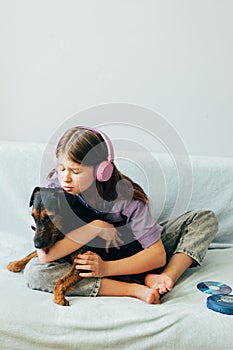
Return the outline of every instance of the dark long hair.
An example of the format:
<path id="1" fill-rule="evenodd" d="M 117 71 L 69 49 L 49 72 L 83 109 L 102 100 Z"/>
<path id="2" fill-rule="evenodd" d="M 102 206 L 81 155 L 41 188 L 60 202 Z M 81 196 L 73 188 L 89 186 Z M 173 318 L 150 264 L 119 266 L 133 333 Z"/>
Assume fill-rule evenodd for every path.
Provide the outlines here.
<path id="1" fill-rule="evenodd" d="M 108 150 L 105 142 L 101 135 L 90 130 L 78 127 L 74 127 L 67 130 L 62 136 L 57 144 L 56 153 L 57 158 L 62 155 L 67 156 L 70 160 L 79 164 L 96 167 L 101 162 L 107 160 L 108 156 Z M 148 203 L 148 198 L 142 187 L 127 176 L 121 173 L 113 162 L 113 173 L 109 180 L 105 182 L 96 181 L 96 186 L 99 196 L 106 201 L 112 201 L 117 199 L 117 197 L 140 200 L 145 203 Z M 47 178 L 51 178 L 54 174 L 56 169 L 52 169 Z M 118 188 L 120 183 L 120 189 Z"/>

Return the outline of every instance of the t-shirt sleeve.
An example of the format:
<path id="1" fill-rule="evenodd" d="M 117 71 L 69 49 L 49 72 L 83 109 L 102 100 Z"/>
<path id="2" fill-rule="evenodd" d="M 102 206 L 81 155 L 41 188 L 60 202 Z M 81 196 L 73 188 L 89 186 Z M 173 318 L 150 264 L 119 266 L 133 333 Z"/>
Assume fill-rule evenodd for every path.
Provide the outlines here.
<path id="1" fill-rule="evenodd" d="M 148 205 L 139 200 L 133 200 L 125 208 L 122 213 L 123 215 L 127 216 L 127 222 L 130 226 L 135 239 L 139 241 L 143 248 L 147 248 L 156 242 L 160 239 L 162 230 L 162 226 L 158 224 L 152 216 L 150 209 Z"/>

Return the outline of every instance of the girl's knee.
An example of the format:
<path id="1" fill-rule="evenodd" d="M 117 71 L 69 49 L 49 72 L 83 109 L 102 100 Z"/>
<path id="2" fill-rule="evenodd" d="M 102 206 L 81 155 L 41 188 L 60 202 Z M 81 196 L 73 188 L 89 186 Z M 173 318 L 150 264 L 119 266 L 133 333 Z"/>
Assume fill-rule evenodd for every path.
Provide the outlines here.
<path id="1" fill-rule="evenodd" d="M 218 220 L 216 214 L 211 210 L 201 210 L 199 211 L 198 211 L 197 215 L 202 223 L 204 229 L 209 232 L 209 234 L 213 237 L 214 237 L 218 230 Z"/>
<path id="2" fill-rule="evenodd" d="M 38 258 L 33 258 L 33 259 L 29 261 L 25 268 L 24 272 L 24 276 L 26 284 L 29 288 L 33 289 L 42 289 L 38 287 L 41 285 L 40 284 L 41 277 L 43 269 L 40 269 L 39 266 L 40 265 L 39 260 Z"/>
<path id="3" fill-rule="evenodd" d="M 54 288 L 55 282 L 58 277 L 54 273 L 52 264 L 48 264 L 40 263 L 39 259 L 37 258 L 33 258 L 26 266 L 24 271 L 25 281 L 27 286 L 32 289 L 39 290 L 52 293 Z"/>
<path id="4" fill-rule="evenodd" d="M 214 226 L 217 230 L 218 226 L 218 220 L 216 214 L 211 210 L 201 210 L 200 212 L 204 218 L 206 223 L 207 223 L 211 226 Z"/>
<path id="5" fill-rule="evenodd" d="M 33 258 L 26 266 L 24 271 L 25 281 L 28 287 L 34 289 L 40 290 L 52 293 L 55 285 L 58 279 L 64 275 L 69 269 L 71 265 L 67 262 L 53 262 L 45 264 L 40 262 L 38 258 Z"/>

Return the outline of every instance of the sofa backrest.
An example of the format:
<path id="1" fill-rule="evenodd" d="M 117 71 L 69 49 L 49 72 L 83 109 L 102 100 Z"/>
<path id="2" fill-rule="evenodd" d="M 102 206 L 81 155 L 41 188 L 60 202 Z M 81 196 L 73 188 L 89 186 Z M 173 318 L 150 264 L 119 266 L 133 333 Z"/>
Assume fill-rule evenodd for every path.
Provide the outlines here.
<path id="1" fill-rule="evenodd" d="M 151 211 L 158 222 L 181 214 L 186 211 L 200 209 L 209 209 L 215 212 L 219 220 L 219 230 L 213 242 L 218 245 L 225 244 L 233 244 L 233 158 L 208 157 L 204 156 L 177 157 L 173 157 L 167 154 L 146 154 L 126 150 L 116 153 L 116 164 L 122 172 L 140 184 L 148 194 L 151 201 Z M 26 238 L 31 239 L 32 235 L 30 226 L 33 222 L 29 205 L 30 194 L 36 185 L 43 185 L 41 178 L 41 168 L 44 163 L 46 145 L 37 143 L 9 142 L 1 141 L 0 146 L 0 193 L 1 199 L 0 222 L 0 231 L 23 235 Z"/>

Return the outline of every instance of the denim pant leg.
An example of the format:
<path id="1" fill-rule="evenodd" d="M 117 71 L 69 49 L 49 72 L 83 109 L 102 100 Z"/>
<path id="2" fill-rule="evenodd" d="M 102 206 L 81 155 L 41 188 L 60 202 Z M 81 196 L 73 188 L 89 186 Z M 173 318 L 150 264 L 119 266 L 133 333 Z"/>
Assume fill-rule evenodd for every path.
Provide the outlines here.
<path id="1" fill-rule="evenodd" d="M 25 279 L 26 283 L 29 288 L 48 292 L 52 293 L 57 280 L 61 277 L 68 271 L 71 266 L 68 262 L 61 261 L 57 261 L 48 263 L 41 263 L 37 257 L 34 257 L 26 266 L 24 272 Z M 97 296 L 99 290 L 101 278 L 82 278 L 77 284 L 76 288 L 66 295 L 73 296 Z"/>
<path id="2" fill-rule="evenodd" d="M 163 242 L 166 251 L 167 257 L 168 262 L 172 256 L 177 253 L 183 253 L 191 257 L 195 261 L 191 266 L 201 265 L 203 259 L 209 246 L 215 235 L 218 229 L 218 222 L 216 216 L 212 211 L 208 210 L 201 210 L 197 211 L 191 211 L 186 213 L 175 219 L 170 220 L 160 223 L 163 227 L 161 238 Z"/>

